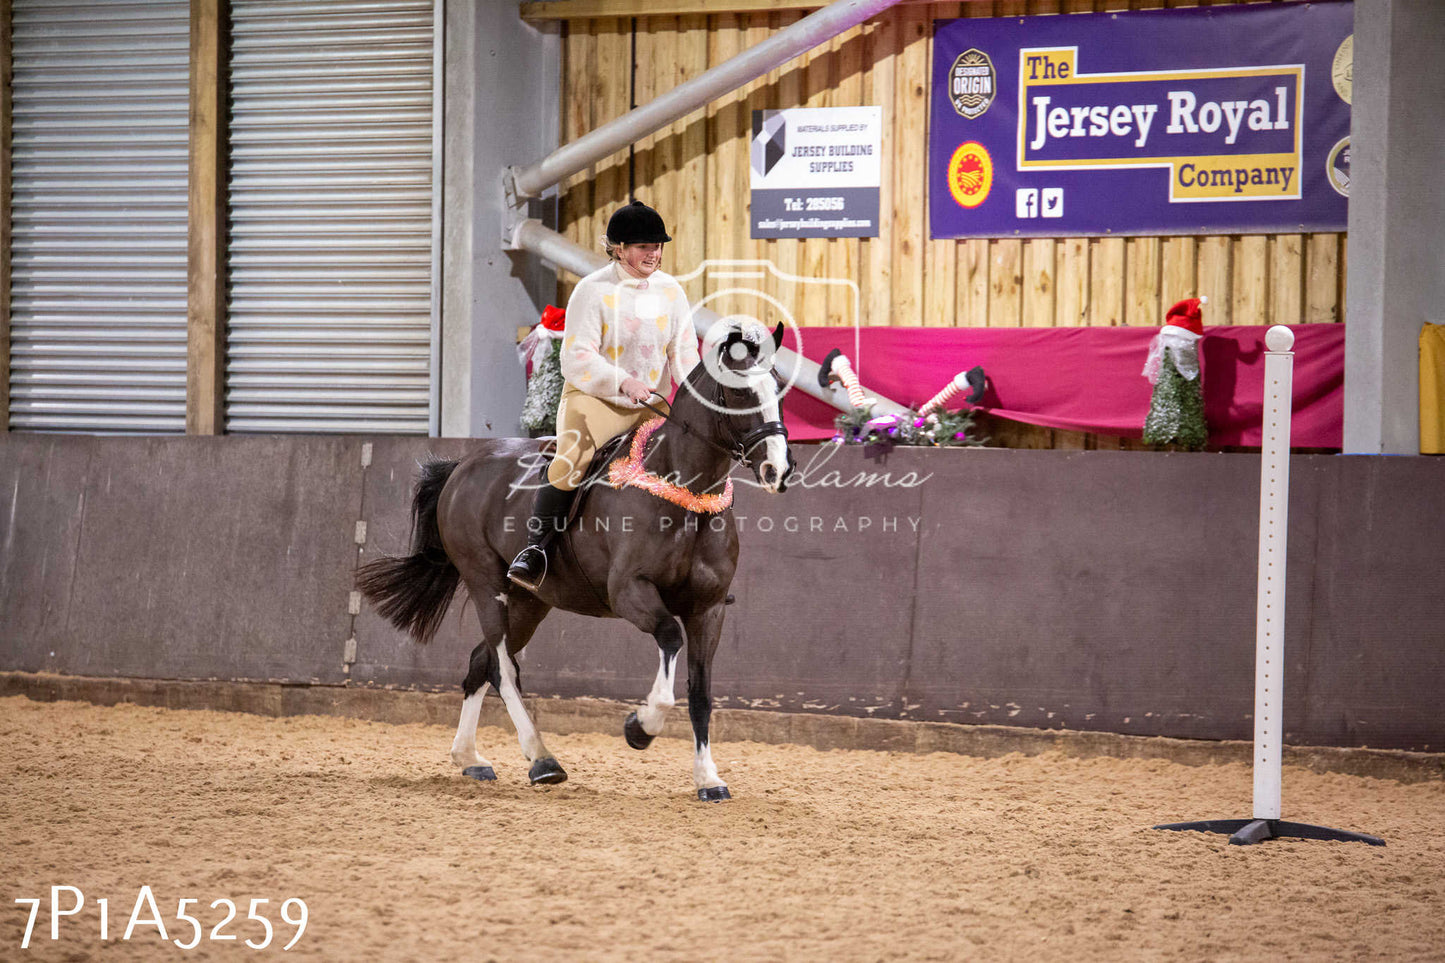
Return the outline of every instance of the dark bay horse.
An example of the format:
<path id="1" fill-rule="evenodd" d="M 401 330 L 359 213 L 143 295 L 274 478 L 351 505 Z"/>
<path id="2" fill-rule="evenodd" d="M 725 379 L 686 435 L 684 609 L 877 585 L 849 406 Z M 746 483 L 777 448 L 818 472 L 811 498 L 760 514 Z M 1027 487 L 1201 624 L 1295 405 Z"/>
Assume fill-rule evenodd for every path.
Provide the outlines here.
<path id="1" fill-rule="evenodd" d="M 656 639 L 661 663 L 646 702 L 624 722 L 624 734 L 630 746 L 644 750 L 662 730 L 667 709 L 673 706 L 676 660 L 685 646 L 688 666 L 688 708 L 695 740 L 694 778 L 699 798 L 709 802 L 731 798 L 709 752 L 710 669 L 719 640 L 739 548 L 728 477 L 735 463 L 750 467 L 763 489 L 781 493 L 793 467 L 779 408 L 780 385 L 770 362 L 784 330 L 780 324 L 768 345 L 767 330 L 730 322 L 719 337 L 705 339 L 702 359 L 678 390 L 670 417 L 629 433 L 604 483 L 587 486 L 579 513 L 549 549 L 550 572 L 535 594 L 510 582 L 505 574 L 509 562 L 524 545 L 540 444 L 521 440 L 453 461 L 432 460 L 423 465 L 414 495 L 411 555 L 368 562 L 358 573 L 357 586 L 383 616 L 424 644 L 435 634 L 460 582 L 467 585 L 483 630 L 463 683 L 464 702 L 450 757 L 469 776 L 483 781 L 496 779 L 492 765 L 476 751 L 476 734 L 484 690 L 489 684 L 504 700 L 535 783 L 564 782 L 567 773 L 545 746 L 520 697 L 516 657 L 551 609 L 626 620 Z"/>

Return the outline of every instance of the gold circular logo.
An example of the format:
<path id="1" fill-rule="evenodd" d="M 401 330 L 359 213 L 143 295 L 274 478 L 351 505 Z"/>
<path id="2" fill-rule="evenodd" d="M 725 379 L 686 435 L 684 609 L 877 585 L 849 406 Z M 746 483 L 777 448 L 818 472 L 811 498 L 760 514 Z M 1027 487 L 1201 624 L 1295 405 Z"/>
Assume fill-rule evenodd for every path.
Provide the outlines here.
<path id="1" fill-rule="evenodd" d="M 957 203 L 966 208 L 975 208 L 986 199 L 992 186 L 993 176 L 993 163 L 986 149 L 979 143 L 970 141 L 962 144 L 955 150 L 950 160 L 947 173 L 950 193 Z"/>
<path id="2" fill-rule="evenodd" d="M 1345 197 L 1349 197 L 1350 163 L 1350 138 L 1347 136 L 1336 143 L 1329 152 L 1326 165 L 1328 179 L 1332 187 L 1340 194 Z"/>
<path id="3" fill-rule="evenodd" d="M 951 67 L 948 80 L 950 100 L 956 112 L 967 119 L 975 119 L 983 114 L 993 101 L 996 91 L 996 72 L 987 54 L 975 48 L 970 48 L 958 56 Z"/>
<path id="4" fill-rule="evenodd" d="M 1351 104 L 1352 90 L 1353 34 L 1344 39 L 1337 50 L 1332 65 L 1331 77 L 1334 88 L 1344 102 Z"/>

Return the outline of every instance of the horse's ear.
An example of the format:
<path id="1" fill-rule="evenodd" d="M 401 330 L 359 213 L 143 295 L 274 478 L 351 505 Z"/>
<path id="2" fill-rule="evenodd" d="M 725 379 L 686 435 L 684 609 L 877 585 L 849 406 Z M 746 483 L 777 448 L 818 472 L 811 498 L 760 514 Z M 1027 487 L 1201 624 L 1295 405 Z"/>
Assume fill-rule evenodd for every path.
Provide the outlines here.
<path id="1" fill-rule="evenodd" d="M 779 322 L 772 333 L 772 338 L 775 350 L 781 348 L 783 340 L 785 327 L 784 322 Z"/>
<path id="2" fill-rule="evenodd" d="M 741 330 L 730 330 L 724 340 L 717 345 L 718 357 L 723 367 L 732 370 L 744 368 L 750 364 L 747 353 L 743 355 L 742 359 L 736 358 L 732 350 L 734 345 L 742 344 L 746 349 L 748 346 Z"/>

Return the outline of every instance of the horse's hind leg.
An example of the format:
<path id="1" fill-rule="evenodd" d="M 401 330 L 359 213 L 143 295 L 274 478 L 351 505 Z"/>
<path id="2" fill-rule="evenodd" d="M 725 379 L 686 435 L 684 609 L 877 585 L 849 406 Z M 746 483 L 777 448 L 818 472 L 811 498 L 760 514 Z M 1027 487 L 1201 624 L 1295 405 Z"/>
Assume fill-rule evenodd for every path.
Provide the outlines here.
<path id="1" fill-rule="evenodd" d="M 492 764 L 477 752 L 476 737 L 484 693 L 494 671 L 491 664 L 495 657 L 494 649 L 484 640 L 471 654 L 468 673 L 463 683 L 464 700 L 457 730 L 451 750 L 451 760 L 462 769 L 464 775 L 483 781 L 493 781 L 496 777 Z"/>
<path id="2" fill-rule="evenodd" d="M 546 748 L 522 701 L 518 685 L 519 673 L 515 655 L 530 639 L 549 607 L 526 594 L 503 592 L 490 596 L 473 591 L 484 640 L 473 651 L 467 676 L 463 683 L 464 699 L 462 714 L 452 750 L 452 758 L 467 774 L 480 779 L 496 778 L 489 764 L 476 754 L 475 737 L 483 693 L 488 684 L 500 694 L 516 730 L 523 753 L 533 764 L 528 777 L 534 783 L 553 783 L 565 781 L 566 773 Z M 486 773 L 472 771 L 473 767 L 487 769 Z"/>
<path id="3" fill-rule="evenodd" d="M 519 668 L 515 656 L 527 643 L 538 625 L 551 608 L 527 593 L 518 591 L 507 593 L 506 601 L 498 603 L 507 610 L 508 632 L 496 647 L 498 678 L 493 684 L 501 696 L 516 730 L 522 753 L 532 763 L 528 777 L 533 784 L 550 784 L 565 782 L 568 774 L 546 747 L 522 700 L 519 683 Z"/>
<path id="4" fill-rule="evenodd" d="M 684 642 L 683 631 L 676 618 L 668 611 L 655 587 L 650 582 L 636 580 L 620 588 L 615 597 L 614 611 L 654 637 L 659 647 L 660 664 L 653 686 L 642 707 L 628 716 L 624 724 L 624 735 L 628 744 L 634 749 L 645 750 L 663 729 L 667 711 L 676 704 L 674 692 L 676 661 Z"/>

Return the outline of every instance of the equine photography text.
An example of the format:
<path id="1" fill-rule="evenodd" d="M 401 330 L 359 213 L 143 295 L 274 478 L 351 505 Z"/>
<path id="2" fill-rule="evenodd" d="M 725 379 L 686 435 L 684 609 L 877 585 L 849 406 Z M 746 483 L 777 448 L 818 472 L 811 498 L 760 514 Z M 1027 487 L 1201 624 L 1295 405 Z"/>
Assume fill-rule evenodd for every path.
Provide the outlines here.
<path id="1" fill-rule="evenodd" d="M 921 523 L 921 516 L 871 515 L 844 516 L 804 515 L 733 515 L 739 532 L 753 531 L 765 534 L 776 532 L 791 534 L 821 534 L 825 533 L 878 534 L 917 533 Z M 579 519 L 572 528 L 589 531 L 630 533 L 643 531 L 676 532 L 700 531 L 704 527 L 714 532 L 726 529 L 726 520 L 720 515 L 702 516 L 691 512 L 680 522 L 668 516 L 635 517 L 630 515 Z M 503 521 L 504 531 L 510 534 L 524 529 L 529 519 L 522 516 L 506 516 Z"/>

